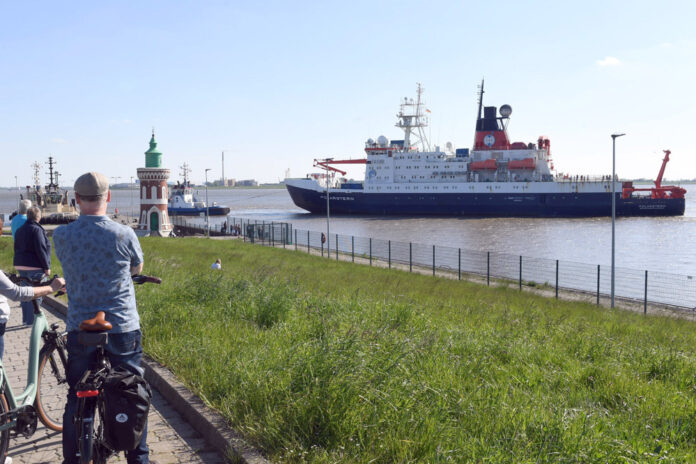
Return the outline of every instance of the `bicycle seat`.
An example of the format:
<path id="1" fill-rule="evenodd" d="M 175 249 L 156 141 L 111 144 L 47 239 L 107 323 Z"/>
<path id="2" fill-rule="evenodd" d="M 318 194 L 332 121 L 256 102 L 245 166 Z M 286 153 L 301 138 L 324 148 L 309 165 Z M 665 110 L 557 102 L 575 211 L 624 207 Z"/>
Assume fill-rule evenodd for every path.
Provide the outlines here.
<path id="1" fill-rule="evenodd" d="M 80 330 L 90 332 L 98 332 L 107 331 L 112 329 L 112 324 L 105 320 L 105 311 L 99 311 L 94 318 L 85 320 L 80 323 L 79 328 Z"/>

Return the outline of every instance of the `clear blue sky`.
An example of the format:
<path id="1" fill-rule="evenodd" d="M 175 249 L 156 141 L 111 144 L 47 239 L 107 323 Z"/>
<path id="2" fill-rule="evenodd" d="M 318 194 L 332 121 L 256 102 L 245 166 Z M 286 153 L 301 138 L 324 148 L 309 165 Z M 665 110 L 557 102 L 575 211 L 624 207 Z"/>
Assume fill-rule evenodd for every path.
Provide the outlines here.
<path id="1" fill-rule="evenodd" d="M 205 168 L 212 168 L 210 179 L 221 176 L 220 151 L 226 151 L 226 177 L 278 181 L 289 167 L 292 177 L 305 176 L 315 157 L 360 157 L 367 137 L 402 138 L 394 124 L 400 98 L 415 95 L 416 81 L 424 84 L 426 101 L 432 112 L 430 135 L 435 143 L 469 147 L 473 139 L 477 84 L 486 77 L 486 104 L 513 106 L 509 132 L 514 141 L 535 141 L 540 134 L 549 136 L 557 169 L 576 174 L 603 174 L 611 171 L 611 132 L 627 132 L 617 145 L 617 172 L 624 177 L 655 177 L 665 148 L 673 150 L 667 178 L 695 178 L 696 174 L 691 118 L 696 102 L 693 86 L 696 76 L 696 1 L 606 1 L 534 2 L 393 1 L 309 2 L 136 1 L 102 2 L 3 1 L 0 6 L 0 186 L 26 185 L 31 180 L 31 163 L 54 155 L 67 183 L 87 170 L 97 170 L 124 182 L 142 165 L 153 125 L 165 163 L 176 179 L 181 163 L 191 164 L 193 181 L 202 181 Z"/>

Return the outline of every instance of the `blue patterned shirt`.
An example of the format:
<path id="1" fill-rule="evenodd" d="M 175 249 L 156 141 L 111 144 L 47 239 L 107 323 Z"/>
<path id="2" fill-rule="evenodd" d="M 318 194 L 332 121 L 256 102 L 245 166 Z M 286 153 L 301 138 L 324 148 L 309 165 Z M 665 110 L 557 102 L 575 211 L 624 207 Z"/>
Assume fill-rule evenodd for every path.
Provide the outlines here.
<path id="1" fill-rule="evenodd" d="M 130 268 L 143 262 L 143 254 L 138 240 L 132 228 L 114 222 L 106 216 L 81 215 L 75 222 L 57 228 L 53 235 L 56 254 L 61 263 L 68 293 L 67 331 L 76 331 L 83 320 L 93 318 L 100 309 L 106 312 L 106 320 L 113 324 L 112 333 L 120 333 L 138 330 L 140 326 Z"/>

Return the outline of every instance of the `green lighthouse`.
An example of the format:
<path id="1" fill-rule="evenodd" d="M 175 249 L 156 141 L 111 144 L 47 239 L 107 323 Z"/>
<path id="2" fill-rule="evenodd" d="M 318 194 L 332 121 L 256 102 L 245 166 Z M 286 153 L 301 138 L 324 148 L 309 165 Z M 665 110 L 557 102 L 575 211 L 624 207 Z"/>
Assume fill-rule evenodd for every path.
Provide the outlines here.
<path id="1" fill-rule="evenodd" d="M 160 168 L 162 161 L 162 154 L 157 148 L 157 142 L 155 141 L 154 128 L 153 130 L 151 139 L 149 143 L 150 147 L 145 153 L 146 157 L 146 168 Z"/>
<path id="2" fill-rule="evenodd" d="M 149 145 L 149 150 L 145 151 L 146 159 L 146 167 L 137 169 L 137 173 L 140 184 L 140 219 L 135 233 L 139 236 L 158 236 L 167 237 L 172 233 L 172 226 L 168 214 L 168 189 L 167 180 L 170 174 L 170 170 L 162 167 L 162 153 L 158 150 L 153 128 L 152 136 Z"/>

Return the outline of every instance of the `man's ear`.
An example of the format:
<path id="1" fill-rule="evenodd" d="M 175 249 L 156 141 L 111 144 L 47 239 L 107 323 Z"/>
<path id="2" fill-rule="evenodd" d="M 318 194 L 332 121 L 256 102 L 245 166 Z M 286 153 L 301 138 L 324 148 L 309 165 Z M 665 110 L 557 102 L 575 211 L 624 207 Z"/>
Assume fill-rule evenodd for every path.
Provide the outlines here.
<path id="1" fill-rule="evenodd" d="M 109 202 L 110 202 L 111 198 L 111 191 L 109 190 L 108 189 L 106 201 Z"/>
<path id="2" fill-rule="evenodd" d="M 80 204 L 81 200 L 79 195 L 76 191 L 74 194 L 75 194 L 75 199 L 78 204 Z"/>

